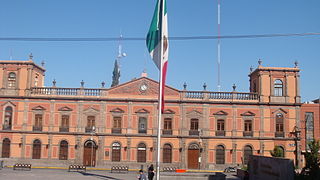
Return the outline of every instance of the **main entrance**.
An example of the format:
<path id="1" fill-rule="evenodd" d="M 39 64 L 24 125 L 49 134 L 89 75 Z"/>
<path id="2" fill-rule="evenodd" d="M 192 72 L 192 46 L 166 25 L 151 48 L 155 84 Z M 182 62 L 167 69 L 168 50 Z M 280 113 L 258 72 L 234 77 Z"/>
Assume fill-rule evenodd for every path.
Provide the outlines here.
<path id="1" fill-rule="evenodd" d="M 199 161 L 200 149 L 198 145 L 196 144 L 191 144 L 188 148 L 188 169 L 199 169 Z"/>
<path id="2" fill-rule="evenodd" d="M 96 151 L 97 147 L 94 141 L 88 140 L 90 141 L 86 141 L 84 144 L 83 162 L 83 165 L 88 166 L 94 167 L 96 163 Z"/>

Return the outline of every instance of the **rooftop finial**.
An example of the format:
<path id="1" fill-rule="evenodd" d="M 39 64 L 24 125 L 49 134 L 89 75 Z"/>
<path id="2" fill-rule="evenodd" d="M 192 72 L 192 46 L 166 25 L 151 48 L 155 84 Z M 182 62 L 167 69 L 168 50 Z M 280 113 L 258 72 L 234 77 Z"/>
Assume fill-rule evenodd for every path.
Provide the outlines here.
<path id="1" fill-rule="evenodd" d="M 232 87 L 234 92 L 236 91 L 236 85 L 234 83 Z"/>
<path id="2" fill-rule="evenodd" d="M 30 52 L 29 59 L 30 60 L 32 61 L 33 59 L 33 54 L 31 53 Z"/>
<path id="3" fill-rule="evenodd" d="M 205 82 L 203 85 L 204 91 L 206 91 L 207 86 Z"/>
<path id="4" fill-rule="evenodd" d="M 185 81 L 183 85 L 184 90 L 186 90 L 187 86 L 187 83 Z"/>
<path id="5" fill-rule="evenodd" d="M 54 79 L 52 83 L 54 88 L 55 86 L 56 88 L 56 80 Z"/>
<path id="6" fill-rule="evenodd" d="M 294 63 L 296 69 L 297 67 L 298 69 L 298 63 L 297 59 Z"/>
<path id="7" fill-rule="evenodd" d="M 253 68 L 254 67 L 250 66 L 250 73 L 253 72 Z"/>
<path id="8" fill-rule="evenodd" d="M 101 84 L 103 89 L 104 87 L 105 89 L 105 82 L 103 80 Z"/>
<path id="9" fill-rule="evenodd" d="M 43 61 L 42 59 L 41 66 L 44 67 L 45 63 L 44 59 Z"/>
<path id="10" fill-rule="evenodd" d="M 83 79 L 80 83 L 82 88 L 84 87 L 84 82 Z"/>
<path id="11" fill-rule="evenodd" d="M 260 58 L 258 61 L 258 66 L 261 66 L 262 64 L 262 60 Z"/>

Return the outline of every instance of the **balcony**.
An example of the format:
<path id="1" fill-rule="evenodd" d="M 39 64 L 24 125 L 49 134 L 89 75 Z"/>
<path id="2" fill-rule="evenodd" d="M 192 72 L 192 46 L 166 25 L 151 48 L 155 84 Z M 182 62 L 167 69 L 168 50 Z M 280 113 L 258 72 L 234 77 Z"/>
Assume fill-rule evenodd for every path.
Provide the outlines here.
<path id="1" fill-rule="evenodd" d="M 189 135 L 192 135 L 199 136 L 199 131 L 197 130 L 189 130 Z"/>
<path id="2" fill-rule="evenodd" d="M 139 129 L 138 132 L 140 134 L 147 134 L 147 130 L 145 129 Z"/>
<path id="3" fill-rule="evenodd" d="M 166 129 L 162 130 L 162 135 L 172 135 L 172 130 L 170 129 Z"/>
<path id="4" fill-rule="evenodd" d="M 215 135 L 218 136 L 225 136 L 225 131 L 219 130 L 215 132 Z"/>
<path id="5" fill-rule="evenodd" d="M 33 126 L 33 131 L 42 131 L 42 126 Z"/>
<path id="6" fill-rule="evenodd" d="M 93 127 L 85 127 L 85 132 L 88 133 L 94 133 Z"/>
<path id="7" fill-rule="evenodd" d="M 112 128 L 112 133 L 115 134 L 121 134 L 121 128 Z"/>
<path id="8" fill-rule="evenodd" d="M 4 124 L 3 125 L 2 130 L 11 130 L 12 127 L 10 126 L 12 125 Z"/>
<path id="9" fill-rule="evenodd" d="M 284 132 L 275 132 L 275 137 L 284 137 Z"/>
<path id="10" fill-rule="evenodd" d="M 253 131 L 244 131 L 243 134 L 244 137 L 253 137 Z"/>
<path id="11" fill-rule="evenodd" d="M 69 132 L 69 127 L 59 127 L 59 132 Z"/>

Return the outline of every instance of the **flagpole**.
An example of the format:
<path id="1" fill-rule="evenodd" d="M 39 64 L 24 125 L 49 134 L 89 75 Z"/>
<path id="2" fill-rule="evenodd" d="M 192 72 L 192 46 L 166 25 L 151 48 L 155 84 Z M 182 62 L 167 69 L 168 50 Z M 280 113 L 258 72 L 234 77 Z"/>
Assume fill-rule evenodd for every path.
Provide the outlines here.
<path id="1" fill-rule="evenodd" d="M 160 180 L 160 163 L 161 145 L 161 134 L 162 108 L 162 103 L 163 89 L 164 87 L 162 86 L 163 76 L 163 46 L 164 44 L 163 27 L 161 24 L 161 39 L 160 44 L 161 42 L 160 55 L 160 71 L 159 76 L 160 74 L 159 80 L 160 78 L 159 87 L 159 96 L 158 103 L 159 101 L 158 112 L 158 123 L 157 142 L 157 160 L 156 164 L 157 168 L 156 175 L 156 180 Z M 163 21 L 164 17 L 164 5 L 163 0 L 158 0 L 160 1 L 160 5 L 159 7 L 161 11 L 161 18 Z"/>

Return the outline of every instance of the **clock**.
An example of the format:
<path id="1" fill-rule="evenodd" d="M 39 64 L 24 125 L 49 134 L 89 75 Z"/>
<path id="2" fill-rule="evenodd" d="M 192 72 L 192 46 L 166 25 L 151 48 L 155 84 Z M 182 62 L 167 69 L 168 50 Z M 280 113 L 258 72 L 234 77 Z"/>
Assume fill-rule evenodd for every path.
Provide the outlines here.
<path id="1" fill-rule="evenodd" d="M 148 87 L 146 84 L 142 84 L 140 87 L 141 92 L 142 91 L 146 91 Z"/>

